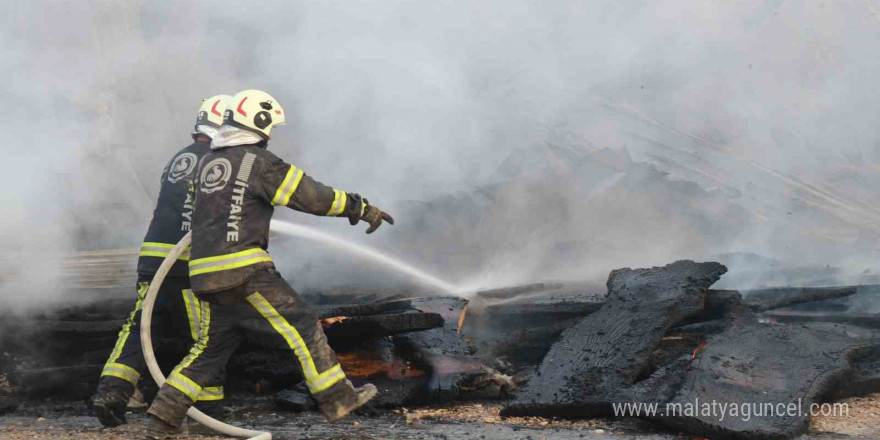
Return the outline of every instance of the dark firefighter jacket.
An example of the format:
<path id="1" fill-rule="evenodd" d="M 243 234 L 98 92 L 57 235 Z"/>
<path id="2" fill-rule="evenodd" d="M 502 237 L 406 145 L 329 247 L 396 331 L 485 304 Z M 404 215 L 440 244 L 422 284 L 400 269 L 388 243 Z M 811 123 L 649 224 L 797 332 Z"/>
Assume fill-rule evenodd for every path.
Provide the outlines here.
<path id="1" fill-rule="evenodd" d="M 313 179 L 295 166 L 288 164 L 258 144 L 226 147 L 213 150 L 203 157 L 197 179 L 196 207 L 193 219 L 193 239 L 189 264 L 191 286 L 194 292 L 205 293 L 229 289 L 240 285 L 249 280 L 258 269 L 274 266 L 273 261 L 267 251 L 269 226 L 275 206 L 284 206 L 314 215 L 347 217 L 353 225 L 361 218 L 365 205 L 359 195 L 336 190 Z"/>
<path id="2" fill-rule="evenodd" d="M 144 274 L 155 274 L 158 268 L 171 249 L 191 229 L 194 204 L 193 184 L 199 160 L 210 150 L 210 138 L 200 134 L 194 135 L 195 142 L 179 151 L 169 162 L 162 173 L 160 191 L 157 204 L 148 230 L 139 253 L 138 272 Z M 190 257 L 186 251 L 178 260 L 169 272 L 169 276 L 180 276 L 184 277 L 188 275 L 187 261 Z"/>

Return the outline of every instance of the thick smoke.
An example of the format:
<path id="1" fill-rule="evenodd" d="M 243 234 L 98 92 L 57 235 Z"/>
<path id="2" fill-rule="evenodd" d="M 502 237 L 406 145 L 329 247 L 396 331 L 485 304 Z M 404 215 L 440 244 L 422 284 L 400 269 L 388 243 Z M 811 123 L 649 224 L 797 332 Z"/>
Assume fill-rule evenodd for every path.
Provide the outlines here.
<path id="1" fill-rule="evenodd" d="M 15 2 L 0 19 L 4 143 L 3 299 L 30 304 L 56 299 L 66 288 L 58 266 L 69 251 L 138 246 L 154 204 L 160 171 L 172 153 L 186 144 L 201 97 L 248 88 L 267 89 L 288 109 L 289 125 L 275 129 L 270 149 L 329 184 L 360 193 L 397 215 L 399 224 L 370 238 L 344 224 L 285 212 L 277 216 L 315 225 L 348 238 L 368 242 L 458 282 L 484 286 L 548 278 L 603 278 L 613 267 L 661 264 L 680 258 L 709 258 L 718 254 L 736 269 L 772 259 L 788 266 L 838 266 L 833 282 L 860 281 L 876 262 L 880 213 L 880 123 L 880 92 L 874 81 L 880 64 L 880 21 L 871 2 L 670 2 L 648 1 L 534 2 L 505 0 L 480 2 L 342 1 L 276 2 Z M 284 270 L 310 283 L 356 281 L 375 268 L 312 244 L 286 242 L 273 249 Z"/>

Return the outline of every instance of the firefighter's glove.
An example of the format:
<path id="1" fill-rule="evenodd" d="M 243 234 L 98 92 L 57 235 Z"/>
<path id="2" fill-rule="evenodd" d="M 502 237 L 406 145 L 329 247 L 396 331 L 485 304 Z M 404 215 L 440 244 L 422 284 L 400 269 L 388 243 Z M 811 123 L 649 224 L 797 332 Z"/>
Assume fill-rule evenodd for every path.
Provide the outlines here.
<path id="1" fill-rule="evenodd" d="M 383 220 L 391 225 L 395 224 L 392 216 L 376 207 L 368 204 L 365 199 L 366 204 L 361 219 L 369 223 L 370 227 L 366 230 L 366 234 L 370 234 L 380 227 Z"/>

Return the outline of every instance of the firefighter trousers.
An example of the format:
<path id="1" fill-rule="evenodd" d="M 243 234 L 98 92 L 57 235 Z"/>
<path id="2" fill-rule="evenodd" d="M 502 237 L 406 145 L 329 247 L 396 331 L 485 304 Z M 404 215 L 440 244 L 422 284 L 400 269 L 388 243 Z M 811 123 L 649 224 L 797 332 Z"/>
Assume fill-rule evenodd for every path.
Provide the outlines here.
<path id="1" fill-rule="evenodd" d="M 224 375 L 228 359 L 247 335 L 249 339 L 259 340 L 262 345 L 290 352 L 290 360 L 300 366 L 308 389 L 319 404 L 356 399 L 356 393 L 348 381 L 337 360 L 335 352 L 330 348 L 315 312 L 272 267 L 259 271 L 245 284 L 229 290 L 199 295 L 202 307 L 199 338 L 183 361 L 174 369 L 160 390 L 148 412 L 173 426 L 180 426 L 188 409 L 203 391 L 203 387 L 214 377 Z"/>
<path id="2" fill-rule="evenodd" d="M 139 273 L 137 284 L 137 298 L 134 309 L 122 326 L 115 345 L 102 371 L 98 387 L 98 394 L 114 392 L 126 399 L 132 395 L 140 377 L 147 372 L 141 345 L 140 330 L 140 323 L 143 304 L 153 276 Z M 200 302 L 190 289 L 188 277 L 167 277 L 159 290 L 154 310 L 153 327 L 160 334 L 182 338 L 194 342 L 198 340 L 201 306 Z M 198 397 L 197 401 L 215 401 L 224 399 L 224 391 L 221 385 L 224 376 L 217 376 L 218 380 L 214 380 Z"/>

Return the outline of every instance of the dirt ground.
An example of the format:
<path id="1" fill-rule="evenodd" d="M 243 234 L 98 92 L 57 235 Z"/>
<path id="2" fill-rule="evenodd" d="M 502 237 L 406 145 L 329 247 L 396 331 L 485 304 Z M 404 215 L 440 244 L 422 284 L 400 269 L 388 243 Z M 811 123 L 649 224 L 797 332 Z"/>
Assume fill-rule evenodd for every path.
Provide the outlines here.
<path id="1" fill-rule="evenodd" d="M 510 418 L 502 420 L 499 416 L 501 405 L 497 403 L 469 403 L 443 407 L 428 407 L 383 411 L 368 415 L 361 414 L 334 424 L 326 424 L 318 414 L 282 413 L 238 407 L 229 413 L 228 421 L 239 426 L 272 432 L 275 439 L 335 439 L 352 438 L 386 440 L 436 439 L 519 440 L 575 439 L 694 440 L 691 436 L 665 430 L 645 421 L 596 419 L 573 421 L 538 418 Z M 131 440 L 144 438 L 146 420 L 142 411 L 129 413 L 130 424 L 113 429 L 103 429 L 81 402 L 67 404 L 26 404 L 14 412 L 0 417 L 0 438 L 12 440 L 53 439 L 88 440 Z M 847 399 L 840 402 L 849 404 L 849 415 L 841 417 L 817 417 L 812 420 L 810 434 L 802 438 L 815 440 L 880 438 L 880 393 L 864 397 Z M 203 427 L 191 424 L 188 438 L 205 440 L 226 438 L 206 435 Z"/>
<path id="2" fill-rule="evenodd" d="M 811 432 L 818 432 L 833 433 L 851 436 L 863 436 L 869 438 L 880 438 L 880 392 L 863 397 L 850 398 L 842 400 L 838 403 L 847 403 L 849 411 L 849 416 L 819 416 L 811 418 Z"/>

